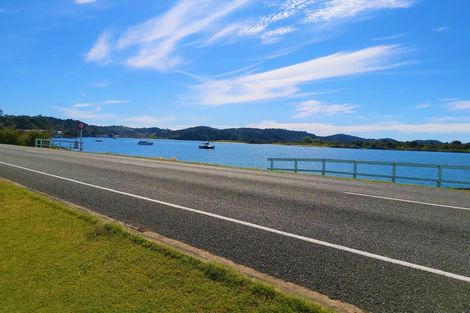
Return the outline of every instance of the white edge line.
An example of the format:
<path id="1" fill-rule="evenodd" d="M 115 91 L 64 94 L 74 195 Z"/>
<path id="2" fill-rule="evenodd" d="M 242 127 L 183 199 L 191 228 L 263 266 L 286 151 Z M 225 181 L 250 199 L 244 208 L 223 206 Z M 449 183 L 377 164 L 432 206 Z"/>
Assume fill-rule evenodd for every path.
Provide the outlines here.
<path id="1" fill-rule="evenodd" d="M 345 194 L 361 196 L 366 197 L 382 199 L 396 201 L 411 203 L 427 205 L 432 206 L 450 208 L 454 209 L 470 211 L 470 208 L 455 206 L 439 204 L 423 202 L 418 201 L 395 198 L 394 198 L 379 196 L 365 194 L 352 192 L 344 192 Z"/>
<path id="2" fill-rule="evenodd" d="M 418 270 L 435 274 L 470 283 L 470 277 L 465 276 L 444 271 L 416 264 L 379 255 L 351 248 L 344 246 L 323 241 L 295 234 L 279 230 L 256 224 L 199 210 L 150 198 L 129 193 L 88 183 L 48 173 L 0 161 L 1 164 L 20 169 L 75 183 L 127 196 L 167 206 L 195 213 L 238 224 L 276 234 L 327 247 L 378 260 L 407 267 Z"/>

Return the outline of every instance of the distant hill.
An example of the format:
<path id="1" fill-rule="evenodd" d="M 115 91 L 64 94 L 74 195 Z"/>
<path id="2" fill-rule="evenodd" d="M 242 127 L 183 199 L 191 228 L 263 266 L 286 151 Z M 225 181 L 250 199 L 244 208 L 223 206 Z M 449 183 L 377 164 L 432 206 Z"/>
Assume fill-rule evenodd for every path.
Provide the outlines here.
<path id="1" fill-rule="evenodd" d="M 112 136 L 139 138 L 160 138 L 182 140 L 215 141 L 231 141 L 251 143 L 265 143 L 298 144 L 333 147 L 385 149 L 418 150 L 443 151 L 470 152 L 470 143 L 463 144 L 457 140 L 451 143 L 443 143 L 437 140 L 420 140 L 401 142 L 390 138 L 378 139 L 371 139 L 343 134 L 337 134 L 329 136 L 318 136 L 310 132 L 280 129 L 236 128 L 220 129 L 204 126 L 200 126 L 177 130 L 173 130 L 155 127 L 145 128 L 134 128 L 116 125 L 104 126 L 87 125 L 84 131 L 84 136 L 95 137 L 114 137 Z M 80 121 L 71 119 L 61 119 L 43 116 L 25 116 L 3 115 L 0 119 L 0 128 L 10 128 L 20 130 L 45 130 L 53 132 L 59 132 L 64 137 L 76 137 L 80 134 L 77 125 Z"/>

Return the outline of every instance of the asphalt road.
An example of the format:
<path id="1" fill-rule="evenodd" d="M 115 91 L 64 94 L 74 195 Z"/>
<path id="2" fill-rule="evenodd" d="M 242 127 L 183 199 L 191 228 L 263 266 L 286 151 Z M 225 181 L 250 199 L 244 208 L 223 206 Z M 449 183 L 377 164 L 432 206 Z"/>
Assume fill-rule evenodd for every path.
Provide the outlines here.
<path id="1" fill-rule="evenodd" d="M 0 176 L 134 225 L 146 228 L 282 279 L 293 282 L 373 312 L 470 312 L 470 192 L 359 181 L 260 171 L 102 155 L 83 154 L 61 151 L 0 145 Z"/>

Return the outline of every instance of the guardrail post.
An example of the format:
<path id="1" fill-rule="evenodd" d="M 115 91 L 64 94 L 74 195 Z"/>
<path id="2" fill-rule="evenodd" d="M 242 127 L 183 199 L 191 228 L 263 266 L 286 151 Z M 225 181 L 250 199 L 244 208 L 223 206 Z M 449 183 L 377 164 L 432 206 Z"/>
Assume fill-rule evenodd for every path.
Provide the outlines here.
<path id="1" fill-rule="evenodd" d="M 396 181 L 396 179 L 397 167 L 395 162 L 393 162 L 392 165 L 392 182 L 395 183 Z"/>
<path id="2" fill-rule="evenodd" d="M 442 185 L 442 167 L 443 166 L 439 165 L 437 167 L 438 172 L 437 170 L 437 187 L 441 187 Z"/>
<path id="3" fill-rule="evenodd" d="M 297 173 L 298 169 L 298 161 L 296 158 L 294 161 L 294 172 Z"/>
<path id="4" fill-rule="evenodd" d="M 325 176 L 326 174 L 326 160 L 324 159 L 322 159 L 322 176 Z"/>
<path id="5" fill-rule="evenodd" d="M 353 178 L 356 179 L 357 179 L 357 161 L 353 161 Z"/>

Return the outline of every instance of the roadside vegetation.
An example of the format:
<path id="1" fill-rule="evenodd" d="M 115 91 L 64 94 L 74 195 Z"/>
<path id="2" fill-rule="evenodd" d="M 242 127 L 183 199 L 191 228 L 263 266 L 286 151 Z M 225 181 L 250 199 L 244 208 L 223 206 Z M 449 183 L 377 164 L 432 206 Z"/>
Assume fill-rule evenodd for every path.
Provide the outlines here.
<path id="1" fill-rule="evenodd" d="M 0 180 L 0 282 L 0 312 L 319 312 L 330 312 L 311 302 L 280 293 L 270 286 L 249 279 L 224 266 L 201 261 L 133 234 L 116 224 L 106 223 L 88 214 L 13 184 Z"/>
<path id="2" fill-rule="evenodd" d="M 35 130 L 27 130 L 29 131 L 6 128 L 2 128 L 0 125 L 0 143 L 27 146 L 35 146 L 35 138 L 42 138 L 46 139 L 51 137 L 51 133 L 47 131 Z"/>

